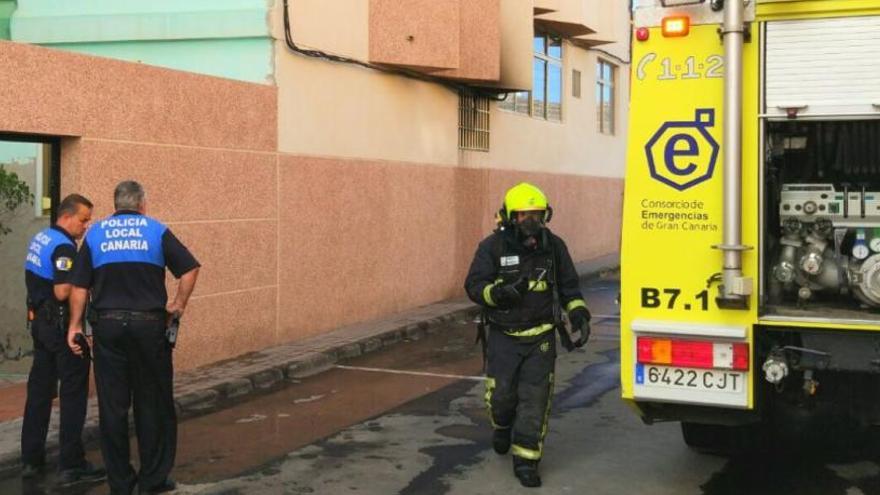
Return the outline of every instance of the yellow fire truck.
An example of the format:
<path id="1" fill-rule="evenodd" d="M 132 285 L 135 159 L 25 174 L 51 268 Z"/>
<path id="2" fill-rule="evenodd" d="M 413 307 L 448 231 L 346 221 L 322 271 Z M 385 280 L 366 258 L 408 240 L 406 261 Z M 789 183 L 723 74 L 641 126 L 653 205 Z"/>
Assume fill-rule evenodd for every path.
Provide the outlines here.
<path id="1" fill-rule="evenodd" d="M 639 0 L 633 11 L 633 64 L 621 255 L 621 393 L 646 422 L 681 421 L 684 440 L 693 447 L 713 449 L 769 425 L 776 431 L 826 431 L 841 425 L 862 426 L 880 423 L 880 55 L 880 0 Z"/>

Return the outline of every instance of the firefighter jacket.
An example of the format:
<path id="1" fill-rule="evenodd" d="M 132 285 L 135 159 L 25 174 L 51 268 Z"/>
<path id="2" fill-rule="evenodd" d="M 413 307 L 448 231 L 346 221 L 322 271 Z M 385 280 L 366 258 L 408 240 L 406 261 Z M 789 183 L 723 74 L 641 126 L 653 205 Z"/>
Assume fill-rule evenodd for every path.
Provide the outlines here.
<path id="1" fill-rule="evenodd" d="M 558 322 L 558 315 L 554 307 L 554 290 L 558 291 L 559 309 L 570 311 L 578 307 L 586 307 L 579 286 L 579 278 L 566 245 L 562 239 L 544 228 L 537 244 L 533 249 L 525 246 L 512 229 L 497 230 L 481 242 L 478 247 L 465 282 L 465 288 L 470 299 L 485 308 L 487 323 L 513 336 L 532 337 L 551 331 Z M 528 279 L 528 289 L 519 305 L 506 309 L 498 308 L 491 297 L 492 287 L 517 281 L 521 276 Z"/>

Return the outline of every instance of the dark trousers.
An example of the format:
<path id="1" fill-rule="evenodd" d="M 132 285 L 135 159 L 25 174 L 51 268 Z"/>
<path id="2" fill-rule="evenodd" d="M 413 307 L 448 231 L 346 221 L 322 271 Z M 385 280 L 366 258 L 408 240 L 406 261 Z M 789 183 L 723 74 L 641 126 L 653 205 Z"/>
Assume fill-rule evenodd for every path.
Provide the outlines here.
<path id="1" fill-rule="evenodd" d="M 34 346 L 33 360 L 27 383 L 27 397 L 24 414 L 21 439 L 22 463 L 37 465 L 45 464 L 45 446 L 53 400 L 57 390 L 60 401 L 59 470 L 82 468 L 85 464 L 82 434 L 87 408 L 90 360 L 78 357 L 71 352 L 66 342 L 66 329 L 60 321 L 41 317 L 32 322 L 32 334 Z"/>
<path id="2" fill-rule="evenodd" d="M 540 460 L 549 417 L 550 405 L 554 385 L 553 381 L 556 353 L 555 331 L 547 332 L 539 337 L 526 339 L 509 336 L 498 330 L 491 330 L 488 335 L 486 400 L 493 428 L 502 429 L 513 428 L 511 453 L 515 456 L 532 460 Z"/>
<path id="3" fill-rule="evenodd" d="M 98 395 L 102 453 L 112 494 L 130 494 L 138 483 L 142 490 L 149 490 L 163 483 L 168 476 L 174 464 L 176 452 L 177 425 L 173 399 L 173 378 L 172 351 L 165 337 L 165 322 L 161 321 L 99 319 L 94 329 L 95 349 L 95 372 Z M 137 475 L 130 463 L 130 453 L 128 411 L 133 404 L 141 471 Z"/>

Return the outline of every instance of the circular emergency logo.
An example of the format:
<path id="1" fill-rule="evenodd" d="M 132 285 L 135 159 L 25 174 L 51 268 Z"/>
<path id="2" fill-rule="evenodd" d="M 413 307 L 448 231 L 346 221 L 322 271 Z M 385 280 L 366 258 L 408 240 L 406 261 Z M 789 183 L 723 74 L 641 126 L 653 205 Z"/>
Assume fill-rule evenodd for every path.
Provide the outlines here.
<path id="1" fill-rule="evenodd" d="M 707 130 L 715 125 L 715 109 L 709 109 L 695 109 L 694 121 L 674 121 L 666 122 L 654 133 L 645 146 L 648 167 L 652 178 L 676 189 L 682 191 L 706 181 L 713 176 L 720 146 Z"/>

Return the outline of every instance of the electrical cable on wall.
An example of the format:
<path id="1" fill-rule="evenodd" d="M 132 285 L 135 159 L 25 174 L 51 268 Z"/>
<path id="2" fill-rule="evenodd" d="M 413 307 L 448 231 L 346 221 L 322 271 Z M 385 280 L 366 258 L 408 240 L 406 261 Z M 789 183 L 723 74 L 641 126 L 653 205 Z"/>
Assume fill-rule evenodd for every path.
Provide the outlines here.
<path id="1" fill-rule="evenodd" d="M 428 75 L 415 71 L 398 68 L 392 68 L 348 57 L 333 54 L 318 50 L 302 48 L 293 41 L 290 23 L 289 0 L 283 0 L 283 20 L 286 44 L 290 50 L 304 56 L 326 60 L 332 62 L 349 64 L 369 69 L 422 81 L 441 85 L 457 93 L 486 98 L 497 101 L 504 101 L 507 91 L 479 88 L 457 83 L 451 80 Z"/>

